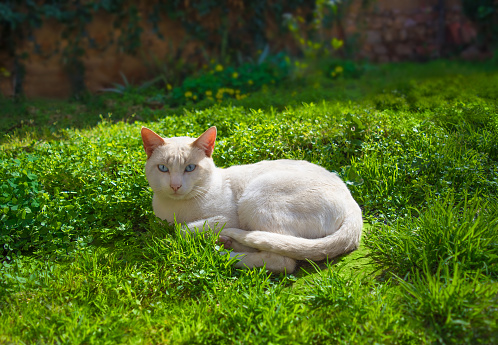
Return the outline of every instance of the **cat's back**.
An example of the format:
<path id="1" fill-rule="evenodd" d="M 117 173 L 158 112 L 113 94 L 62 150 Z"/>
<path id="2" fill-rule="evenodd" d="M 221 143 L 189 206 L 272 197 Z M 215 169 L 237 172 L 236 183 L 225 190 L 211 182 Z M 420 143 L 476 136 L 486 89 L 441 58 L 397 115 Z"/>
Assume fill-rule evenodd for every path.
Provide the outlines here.
<path id="1" fill-rule="evenodd" d="M 336 174 L 332 173 L 317 165 L 303 160 L 294 160 L 283 159 L 279 160 L 267 160 L 252 164 L 234 166 L 224 169 L 231 179 L 251 180 L 260 176 L 269 174 L 270 175 L 277 175 L 282 173 L 295 175 L 296 176 L 306 176 L 310 178 L 329 178 L 334 179 L 338 178 Z"/>
<path id="2" fill-rule="evenodd" d="M 286 188 L 287 189 L 308 187 L 314 189 L 319 188 L 334 187 L 334 189 L 340 189 L 347 190 L 346 186 L 336 174 L 328 171 L 322 167 L 306 161 L 298 160 L 287 160 L 283 160 L 263 161 L 253 164 L 233 166 L 224 170 L 231 182 L 232 188 L 236 195 L 241 195 L 247 187 L 259 181 L 258 185 Z"/>
<path id="3" fill-rule="evenodd" d="M 234 194 L 238 209 L 239 223 L 242 229 L 257 230 L 289 234 L 293 236 L 307 238 L 317 238 L 327 236 L 339 228 L 347 214 L 356 213 L 361 219 L 361 210 L 352 197 L 345 183 L 335 174 L 317 165 L 304 161 L 285 160 L 265 161 L 254 164 L 242 166 L 237 166 L 226 169 L 231 181 L 231 187 Z"/>

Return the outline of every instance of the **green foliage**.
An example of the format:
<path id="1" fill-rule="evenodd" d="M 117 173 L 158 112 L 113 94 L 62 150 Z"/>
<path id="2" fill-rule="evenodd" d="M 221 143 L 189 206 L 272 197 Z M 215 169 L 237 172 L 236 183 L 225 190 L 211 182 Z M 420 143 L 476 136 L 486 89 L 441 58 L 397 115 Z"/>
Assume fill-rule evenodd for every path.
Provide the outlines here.
<path id="1" fill-rule="evenodd" d="M 70 143 L 54 142 L 36 146 L 32 155 L 16 160 L 3 160 L 1 165 L 7 176 L 11 176 L 2 186 L 2 201 L 3 215 L 1 219 L 5 241 L 3 255 L 22 250 L 35 250 L 40 253 L 61 253 L 72 250 L 90 241 L 106 242 L 114 240 L 116 236 L 130 237 L 145 218 L 146 209 L 137 208 L 137 205 L 145 205 L 149 199 L 144 193 L 143 186 L 144 181 L 140 167 L 132 168 L 124 158 L 127 148 L 125 143 L 117 144 L 114 138 L 108 136 L 92 143 L 84 138 L 76 145 Z"/>
<path id="2" fill-rule="evenodd" d="M 365 181 L 364 193 L 360 193 L 360 198 L 365 198 L 365 208 L 368 212 L 373 209 L 380 209 L 381 203 L 384 211 L 383 217 L 396 218 L 403 213 L 408 205 L 422 205 L 429 195 L 442 195 L 455 191 L 459 191 L 459 201 L 465 194 L 461 191 L 466 191 L 472 194 L 479 193 L 486 195 L 493 195 L 497 185 L 496 174 L 496 161 L 495 148 L 496 132 L 487 130 L 478 132 L 474 130 L 462 129 L 456 132 L 450 132 L 429 126 L 425 128 L 415 127 L 394 139 L 385 139 L 381 132 L 374 135 L 375 141 L 371 141 L 363 145 L 363 150 L 368 153 L 352 165 L 356 169 L 362 169 L 361 176 Z"/>
<path id="3" fill-rule="evenodd" d="M 29 171 L 25 170 L 19 160 L 7 160 L 2 165 L 2 174 L 4 178 L 0 187 L 1 198 L 0 205 L 2 209 L 1 225 L 3 229 L 0 237 L 0 241 L 3 245 L 3 250 L 28 249 L 37 243 L 28 234 L 36 216 L 41 210 L 44 203 L 48 197 L 48 194 L 44 192 L 38 180 L 38 176 Z M 37 160 L 33 157 L 29 157 L 28 160 Z"/>
<path id="4" fill-rule="evenodd" d="M 33 251 L 59 253 L 77 248 L 87 242 L 89 233 L 85 231 L 79 231 L 79 226 L 85 229 L 78 216 L 79 201 L 71 200 L 70 194 L 75 193 L 56 188 L 54 193 L 47 192 L 44 188 L 42 180 L 31 171 L 40 171 L 35 168 L 44 161 L 35 155 L 27 157 L 22 163 L 19 159 L 3 161 L 2 167 L 7 178 L 1 187 L 2 194 L 1 205 L 3 213 L 0 222 L 2 229 L 1 237 L 2 241 L 2 256 L 16 253 Z"/>
<path id="5" fill-rule="evenodd" d="M 349 78 L 359 78 L 363 72 L 363 68 L 359 64 L 352 61 L 344 60 L 335 60 L 337 61 L 327 59 L 323 67 L 322 68 L 326 76 L 327 76 L 333 79 L 337 79 L 342 77 Z"/>
<path id="6" fill-rule="evenodd" d="M 461 269 L 458 263 L 454 265 L 454 269 L 451 273 L 445 262 L 440 262 L 436 272 L 424 266 L 423 272 L 416 271 L 411 283 L 398 278 L 402 291 L 406 292 L 407 312 L 411 317 L 423 320 L 422 325 L 427 331 L 429 338 L 432 342 L 445 343 L 480 343 L 484 337 L 488 342 L 496 342 L 498 338 L 496 317 L 489 320 L 488 316 L 496 315 L 495 307 L 497 300 L 498 284 L 481 276 L 480 272 L 468 273 Z"/>
<path id="7" fill-rule="evenodd" d="M 329 1 L 317 0 L 311 15 L 306 18 L 300 15 L 294 16 L 288 12 L 285 16 L 285 22 L 289 31 L 299 46 L 306 60 L 314 60 L 327 54 L 332 50 L 336 50 L 342 47 L 344 42 L 335 38 L 329 44 L 325 44 L 324 29 L 332 23 L 332 19 L 337 12 L 338 7 L 338 3 L 334 1 Z"/>
<path id="8" fill-rule="evenodd" d="M 181 229 L 181 225 L 177 225 L 174 230 L 175 237 L 167 236 L 163 239 L 152 239 L 153 242 L 149 244 L 144 254 L 148 261 L 154 262 L 155 265 L 159 265 L 170 272 L 167 278 L 168 282 L 177 294 L 196 295 L 202 294 L 204 291 L 216 289 L 226 280 L 232 279 L 233 270 L 233 264 L 236 260 L 231 258 L 223 248 L 216 244 L 217 238 L 217 233 L 222 229 L 209 229 L 207 234 L 203 235 L 196 235 Z M 158 233 L 165 233 L 161 230 L 165 225 L 161 223 L 161 228 L 158 229 Z"/>
<path id="9" fill-rule="evenodd" d="M 434 274 L 443 261 L 451 274 L 458 268 L 468 271 L 481 270 L 494 277 L 498 277 L 498 210 L 495 200 L 484 201 L 477 197 L 456 203 L 454 194 L 432 200 L 425 211 L 409 213 L 407 217 L 398 219 L 394 224 L 387 224 L 373 230 L 368 234 L 366 245 L 372 249 L 372 257 L 402 276 L 412 271 L 426 269 Z"/>
<path id="10" fill-rule="evenodd" d="M 304 291 L 306 303 L 310 306 L 314 316 L 321 320 L 322 327 L 315 332 L 314 339 L 320 343 L 330 342 L 351 343 L 349 342 L 361 343 L 366 339 L 382 339 L 381 343 L 403 342 L 408 343 L 423 342 L 424 335 L 404 316 L 398 293 L 389 282 L 376 284 L 371 280 L 359 275 L 355 272 L 349 271 L 347 266 L 339 264 L 333 267 L 327 265 L 327 269 L 320 270 L 315 266 L 316 274 L 303 279 L 305 286 Z M 353 323 L 344 320 L 355 320 Z"/>
<path id="11" fill-rule="evenodd" d="M 189 77 L 184 80 L 180 86 L 173 88 L 171 95 L 165 96 L 165 101 L 174 106 L 191 102 L 197 102 L 201 100 L 206 99 L 212 102 L 221 102 L 227 99 L 243 99 L 251 93 L 269 85 L 275 84 L 281 81 L 287 74 L 288 67 L 281 54 L 268 61 L 259 63 L 246 63 L 236 68 L 230 66 L 226 68 L 220 64 L 214 64 L 206 71 L 199 76 Z"/>
<path id="12" fill-rule="evenodd" d="M 315 2 L 313 10 L 305 15 L 301 13 L 295 15 L 291 13 L 286 13 L 284 17 L 288 30 L 292 36 L 302 55 L 292 63 L 293 69 L 292 77 L 305 78 L 311 75 L 324 75 L 332 79 L 337 79 L 343 77 L 359 77 L 363 71 L 356 63 L 337 60 L 337 58 L 344 58 L 350 49 L 350 42 L 346 42 L 348 47 L 345 47 L 344 37 L 329 39 L 327 33 L 331 27 L 339 28 L 338 32 L 344 32 L 342 20 L 343 21 L 346 8 L 352 4 L 352 1 L 335 1 L 319 0 Z M 362 6 L 368 5 L 364 0 Z M 330 58 L 335 56 L 335 60 Z"/>

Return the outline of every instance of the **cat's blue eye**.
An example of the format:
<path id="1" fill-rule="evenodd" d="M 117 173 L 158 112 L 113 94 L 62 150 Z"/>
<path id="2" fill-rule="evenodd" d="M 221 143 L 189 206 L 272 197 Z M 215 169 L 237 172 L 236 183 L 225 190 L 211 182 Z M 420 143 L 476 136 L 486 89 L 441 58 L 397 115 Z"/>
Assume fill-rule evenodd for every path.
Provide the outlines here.
<path id="1" fill-rule="evenodd" d="M 169 170 L 165 165 L 159 164 L 158 167 L 159 170 L 163 172 L 168 172 Z"/>
<path id="2" fill-rule="evenodd" d="M 185 170 L 186 172 L 190 172 L 194 170 L 196 167 L 196 165 L 192 164 L 190 164 L 186 166 Z"/>

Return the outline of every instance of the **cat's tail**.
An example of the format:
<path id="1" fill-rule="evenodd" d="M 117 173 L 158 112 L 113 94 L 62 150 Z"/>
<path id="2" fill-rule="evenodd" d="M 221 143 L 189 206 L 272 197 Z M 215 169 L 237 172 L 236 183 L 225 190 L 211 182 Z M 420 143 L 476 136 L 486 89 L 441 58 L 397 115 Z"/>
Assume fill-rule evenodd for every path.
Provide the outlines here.
<path id="1" fill-rule="evenodd" d="M 221 235 L 228 236 L 240 243 L 256 249 L 275 253 L 298 260 L 308 260 L 318 261 L 338 256 L 352 251 L 358 248 L 360 240 L 363 225 L 361 215 L 358 217 L 354 214 L 350 214 L 345 219 L 338 230 L 332 234 L 321 238 L 313 239 L 309 239 L 287 235 L 262 231 L 250 231 L 234 228 L 227 228 L 222 230 Z"/>

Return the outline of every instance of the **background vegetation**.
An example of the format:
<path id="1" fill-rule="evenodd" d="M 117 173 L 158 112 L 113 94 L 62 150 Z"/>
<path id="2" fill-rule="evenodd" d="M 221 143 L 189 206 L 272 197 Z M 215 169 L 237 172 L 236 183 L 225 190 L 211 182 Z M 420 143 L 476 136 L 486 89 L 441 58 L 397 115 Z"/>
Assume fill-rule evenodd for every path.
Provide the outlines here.
<path id="1" fill-rule="evenodd" d="M 354 25 L 369 32 L 350 32 L 346 21 L 348 10 L 359 5 L 365 10 L 364 17 L 369 17 L 367 8 L 383 7 L 387 4 L 371 0 L 271 0 L 228 0 L 150 1 L 123 0 L 87 1 L 33 0 L 8 0 L 0 2 L 0 78 L 3 92 L 22 98 L 26 79 L 40 83 L 57 81 L 69 87 L 74 97 L 83 98 L 87 86 L 95 91 L 114 79 L 120 68 L 131 72 L 135 67 L 129 61 L 140 55 L 140 64 L 147 65 L 149 75 L 160 76 L 154 80 L 156 86 L 164 88 L 178 86 L 202 65 L 210 65 L 212 58 L 218 63 L 243 69 L 261 52 L 271 49 L 273 53 L 282 52 L 307 59 L 320 55 L 354 58 L 360 57 L 358 46 L 362 36 L 377 36 L 381 33 L 360 23 Z M 445 34 L 454 18 L 443 19 L 453 6 L 442 1 L 422 2 L 413 14 L 427 15 L 427 21 L 439 20 L 437 32 L 439 49 L 433 46 L 431 34 L 426 35 L 432 42 L 407 41 L 398 43 L 413 45 L 409 50 L 419 50 L 427 53 L 407 54 L 394 57 L 425 59 L 468 50 L 475 55 L 480 53 L 491 54 L 497 48 L 498 36 L 497 28 L 498 6 L 494 0 L 459 0 L 464 14 L 474 23 L 468 28 L 451 29 L 458 38 Z M 375 47 L 369 47 L 365 50 L 387 51 L 380 39 L 373 39 Z M 52 74 L 60 74 L 62 78 L 44 77 L 42 72 L 47 65 Z M 146 49 L 147 43 L 165 47 L 161 52 Z M 152 102 L 169 105 L 168 100 L 157 97 Z M 460 36 L 475 36 L 476 40 L 462 40 Z M 94 80 L 88 80 L 85 68 L 90 70 Z M 110 78 L 99 79 L 96 75 L 99 71 Z M 308 72 L 304 61 L 302 75 Z M 173 96 L 177 101 L 185 92 Z M 120 63 L 128 59 L 129 67 Z M 135 75 L 140 81 L 148 77 Z M 170 24 L 169 29 L 161 25 L 166 22 Z M 396 49 L 390 48 L 390 56 Z M 407 21 L 406 27 L 414 26 Z M 388 58 L 385 52 L 381 57 Z M 187 47 L 192 42 L 198 43 Z"/>
<path id="2" fill-rule="evenodd" d="M 142 33 L 152 31 L 164 46 L 180 45 L 170 51 L 171 61 L 160 61 L 162 85 L 180 83 L 201 65 L 213 58 L 225 64 L 242 64 L 253 56 L 255 51 L 263 51 L 268 44 L 268 26 L 267 19 L 271 18 L 273 35 L 285 35 L 288 27 L 287 19 L 299 8 L 306 15 L 299 17 L 302 22 L 299 27 L 313 26 L 306 36 L 311 35 L 316 25 L 329 24 L 338 3 L 326 1 L 281 0 L 269 1 L 257 0 L 247 1 L 241 0 L 219 1 L 205 0 L 183 1 L 149 1 L 145 3 L 131 0 L 81 1 L 71 2 L 52 0 L 42 2 L 31 0 L 8 0 L 0 4 L 0 51 L 12 64 L 0 61 L 0 74 L 14 78 L 14 93 L 16 97 L 22 96 L 25 74 L 25 60 L 30 56 L 38 56 L 46 59 L 57 55 L 70 80 L 74 96 L 81 97 L 85 90 L 85 56 L 90 52 L 118 51 L 131 56 L 142 53 L 143 38 Z M 49 49 L 44 43 L 37 40 L 36 30 L 47 24 L 57 24 L 60 29 L 56 45 Z M 186 33 L 181 42 L 172 43 L 172 37 L 164 37 L 160 27 L 165 18 L 170 19 Z M 89 26 L 98 16 L 107 16 L 113 27 L 106 34 L 99 32 L 99 38 L 89 30 Z M 196 50 L 195 57 L 186 61 L 182 51 L 185 43 L 191 41 L 203 42 Z M 319 22 L 316 22 L 316 11 L 320 12 Z"/>
<path id="3" fill-rule="evenodd" d="M 0 154 L 0 233 L 1 253 L 0 276 L 0 343 L 325 343 L 494 343 L 498 341 L 498 216 L 497 204 L 498 163 L 498 70 L 492 62 L 475 65 L 441 60 L 424 65 L 404 64 L 377 66 L 325 60 L 306 78 L 287 73 L 280 79 L 256 61 L 253 72 L 216 63 L 178 87 L 162 94 L 151 84 L 141 88 L 125 83 L 113 91 L 78 101 L 53 102 L 1 100 L 3 135 Z M 206 239 L 183 239 L 173 226 L 160 223 L 151 212 L 151 195 L 143 171 L 145 159 L 138 130 L 144 125 L 165 136 L 198 135 L 213 124 L 220 130 L 213 159 L 221 167 L 270 159 L 305 159 L 337 172 L 347 183 L 364 212 L 365 228 L 361 250 L 329 263 L 302 263 L 296 275 L 268 275 L 264 269 L 235 270 L 214 236 Z M 263 81 L 253 89 L 240 87 L 238 99 L 234 80 L 255 81 L 259 72 Z M 295 66 L 295 61 L 268 56 L 263 60 L 271 66 Z M 177 103 L 156 109 L 150 98 L 160 94 Z M 215 97 L 222 87 L 224 97 Z"/>

